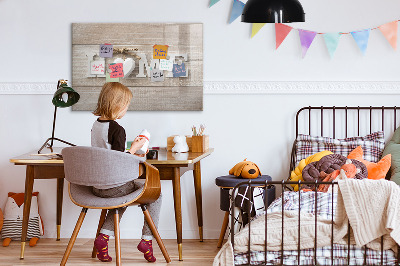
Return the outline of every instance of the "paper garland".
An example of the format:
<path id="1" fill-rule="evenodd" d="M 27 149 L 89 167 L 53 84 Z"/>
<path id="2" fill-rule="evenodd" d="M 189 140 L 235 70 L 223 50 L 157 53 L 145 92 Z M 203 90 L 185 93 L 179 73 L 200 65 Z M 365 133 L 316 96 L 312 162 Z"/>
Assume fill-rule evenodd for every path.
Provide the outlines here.
<path id="1" fill-rule="evenodd" d="M 241 16 L 243 10 L 245 5 L 244 3 L 238 0 L 234 0 L 233 3 L 231 14 L 229 21 L 229 23 L 231 23 L 235 20 L 240 16 Z"/>
<path id="2" fill-rule="evenodd" d="M 292 29 L 299 30 L 300 41 L 302 49 L 302 57 L 304 58 L 308 50 L 317 34 L 322 35 L 326 45 L 329 54 L 332 59 L 339 43 L 341 35 L 346 34 L 351 34 L 362 54 L 365 55 L 368 45 L 370 31 L 373 30 L 379 29 L 395 51 L 397 48 L 398 20 L 378 26 L 374 28 L 365 29 L 358 31 L 327 33 L 322 33 L 301 29 L 296 29 L 287 25 L 278 23 L 275 24 L 276 42 L 276 50 L 280 46 Z M 241 15 L 245 5 L 241 0 L 233 0 L 231 13 L 229 20 L 229 25 Z M 253 38 L 261 29 L 266 23 L 252 23 L 252 31 L 251 38 Z M 209 7 L 211 7 L 221 0 L 210 0 Z"/>

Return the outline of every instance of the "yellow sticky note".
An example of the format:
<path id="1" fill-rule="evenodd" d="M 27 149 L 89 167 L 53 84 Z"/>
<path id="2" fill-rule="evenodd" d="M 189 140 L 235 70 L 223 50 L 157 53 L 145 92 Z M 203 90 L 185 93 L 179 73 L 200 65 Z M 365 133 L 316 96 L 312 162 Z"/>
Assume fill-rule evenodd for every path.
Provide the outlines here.
<path id="1" fill-rule="evenodd" d="M 168 52 L 168 45 L 154 45 L 153 48 L 153 59 L 166 59 Z"/>

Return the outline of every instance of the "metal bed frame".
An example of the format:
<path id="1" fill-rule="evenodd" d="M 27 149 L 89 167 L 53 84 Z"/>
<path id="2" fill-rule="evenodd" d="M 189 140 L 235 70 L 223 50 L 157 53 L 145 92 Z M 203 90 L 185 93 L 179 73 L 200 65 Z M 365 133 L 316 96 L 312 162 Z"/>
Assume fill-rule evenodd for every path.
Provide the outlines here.
<path id="1" fill-rule="evenodd" d="M 369 130 L 372 134 L 373 116 L 376 112 L 381 112 L 381 130 L 384 131 L 385 127 L 385 114 L 388 111 L 393 112 L 393 130 L 396 129 L 397 112 L 400 108 L 396 107 L 371 107 L 373 106 L 365 107 L 338 107 L 334 106 L 330 107 L 302 107 L 296 114 L 296 139 L 299 134 L 299 125 L 300 115 L 304 111 L 308 111 L 308 134 L 311 135 L 312 128 L 311 123 L 312 118 L 311 114 L 313 110 L 319 111 L 320 119 L 320 136 L 324 136 L 324 110 L 330 110 L 332 120 L 333 138 L 336 138 L 336 112 L 344 112 L 344 121 L 341 121 L 344 126 L 346 139 L 348 137 L 349 113 L 356 112 L 357 118 L 357 136 L 360 136 L 360 112 L 369 112 Z M 314 191 L 317 192 L 318 186 L 326 184 L 332 185 L 332 189 L 338 184 L 336 181 L 328 182 L 321 182 L 317 181 L 313 182 L 291 181 L 249 181 L 241 183 L 234 187 L 231 195 L 235 195 L 236 190 L 240 187 L 247 186 L 263 188 L 265 192 L 266 198 L 268 198 L 268 187 L 272 185 L 281 186 L 282 194 L 287 190 L 291 190 L 289 186 L 293 184 L 298 185 L 304 184 L 309 185 L 315 185 Z M 267 201 L 265 201 L 265 238 L 264 261 L 258 265 L 272 265 L 267 263 L 267 234 L 268 230 L 267 207 Z M 231 207 L 231 224 L 230 241 L 234 249 L 234 219 L 235 215 L 234 200 L 232 196 Z M 333 242 L 334 218 L 333 214 L 334 208 L 334 193 L 332 193 L 332 217 L 331 226 L 332 230 L 331 245 L 331 260 L 333 266 L 334 257 Z M 318 265 L 316 252 L 317 246 L 317 215 L 315 215 L 315 231 L 313 264 L 307 265 Z M 251 220 L 250 218 L 248 223 L 249 231 L 249 241 L 247 247 L 247 265 L 251 265 L 251 251 L 250 247 L 251 239 Z M 284 265 L 283 262 L 284 258 L 283 254 L 284 248 L 284 218 L 282 215 L 282 231 L 280 257 L 280 265 Z M 296 140 L 291 153 L 290 169 L 289 176 L 291 171 L 296 168 L 295 161 L 296 156 L 295 151 Z M 347 265 L 350 265 L 350 226 L 349 224 L 347 238 Z M 301 252 L 300 245 L 301 239 L 299 230 L 298 236 L 297 265 L 305 265 L 300 263 L 300 256 Z M 384 265 L 383 256 L 383 235 L 381 238 L 381 248 L 380 265 Z M 400 265 L 400 246 L 397 245 L 398 251 L 395 265 Z M 364 261 L 363 265 L 367 265 L 367 261 L 366 246 L 363 246 L 364 252 Z M 315 193 L 315 213 L 317 213 L 317 201 L 318 203 L 317 193 Z M 300 203 L 298 212 L 299 216 L 298 225 L 300 228 Z M 284 197 L 282 197 L 282 212 L 284 212 Z M 252 198 L 253 191 L 250 188 L 250 198 Z M 301 192 L 299 189 L 299 200 L 301 203 Z"/>

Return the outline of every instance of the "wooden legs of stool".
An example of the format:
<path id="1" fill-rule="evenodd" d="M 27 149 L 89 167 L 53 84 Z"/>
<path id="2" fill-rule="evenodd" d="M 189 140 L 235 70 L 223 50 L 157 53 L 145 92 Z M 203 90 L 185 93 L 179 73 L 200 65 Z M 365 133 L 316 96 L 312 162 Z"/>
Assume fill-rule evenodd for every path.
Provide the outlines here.
<path id="1" fill-rule="evenodd" d="M 164 257 L 167 263 L 170 263 L 171 261 L 171 260 L 165 247 L 160 236 L 156 227 L 150 215 L 150 214 L 145 205 L 140 205 L 141 208 L 143 212 L 145 219 L 151 230 L 153 235 L 155 238 Z"/>
<path id="2" fill-rule="evenodd" d="M 77 222 L 74 230 L 71 237 L 64 255 L 60 264 L 62 266 L 64 266 L 66 263 L 70 254 L 76 239 L 82 224 L 87 212 L 87 208 L 83 208 Z"/>
<path id="3" fill-rule="evenodd" d="M 98 227 L 95 239 L 97 239 L 97 238 L 104 223 L 106 217 L 107 211 L 107 209 L 103 209 L 101 213 L 101 215 L 99 221 Z M 95 247 L 94 245 L 93 247 L 92 254 L 92 258 L 96 258 L 97 252 L 96 248 Z"/>
<path id="4" fill-rule="evenodd" d="M 119 213 L 118 209 L 115 209 L 114 220 L 114 225 L 115 243 L 116 262 L 116 265 L 119 266 L 121 265 L 121 253 L 120 240 L 120 236 L 119 217 Z"/>
<path id="5" fill-rule="evenodd" d="M 229 220 L 229 211 L 226 211 L 225 214 L 224 219 L 222 225 L 221 231 L 219 239 L 217 246 L 219 248 L 221 248 L 224 238 L 228 224 Z"/>

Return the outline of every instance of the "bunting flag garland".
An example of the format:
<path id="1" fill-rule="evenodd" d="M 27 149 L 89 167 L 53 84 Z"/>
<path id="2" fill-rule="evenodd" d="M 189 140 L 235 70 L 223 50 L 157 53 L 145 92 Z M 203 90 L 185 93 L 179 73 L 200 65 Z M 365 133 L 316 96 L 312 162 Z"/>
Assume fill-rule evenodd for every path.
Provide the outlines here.
<path id="1" fill-rule="evenodd" d="M 279 23 L 275 23 L 276 41 L 276 49 L 278 49 L 278 48 L 285 39 L 290 32 L 291 32 L 292 29 L 293 28 L 284 24 Z"/>
<path id="2" fill-rule="evenodd" d="M 298 30 L 299 32 L 300 40 L 302 48 L 302 58 L 304 58 L 315 37 L 317 33 L 318 32 L 309 31 L 300 29 Z"/>
<path id="3" fill-rule="evenodd" d="M 231 23 L 235 20 L 240 16 L 241 16 L 243 10 L 245 5 L 244 3 L 238 0 L 233 0 L 233 4 L 231 13 L 229 23 Z"/>
<path id="4" fill-rule="evenodd" d="M 211 7 L 215 4 L 221 0 L 210 0 L 209 8 L 210 7 Z"/>
<path id="5" fill-rule="evenodd" d="M 252 26 L 252 33 L 251 38 L 253 38 L 260 30 L 266 23 L 253 23 Z"/>
<path id="6" fill-rule="evenodd" d="M 398 25 L 398 21 L 392 21 L 394 22 L 387 23 L 378 27 L 380 31 L 381 31 L 388 41 L 395 51 L 397 48 L 397 39 Z"/>
<path id="7" fill-rule="evenodd" d="M 304 58 L 308 51 L 317 34 L 323 36 L 330 57 L 333 58 L 336 51 L 342 35 L 351 34 L 362 54 L 365 55 L 368 45 L 371 30 L 380 30 L 395 51 L 397 48 L 398 22 L 400 20 L 396 20 L 379 26 L 358 31 L 326 33 L 322 32 L 317 32 L 296 28 L 280 23 L 275 23 L 275 27 L 276 49 L 278 49 L 291 31 L 294 30 L 298 30 L 302 49 L 302 58 Z M 231 24 L 241 16 L 245 6 L 244 0 L 232 0 L 232 7 L 229 19 L 229 24 Z M 264 27 L 266 23 L 252 23 L 252 28 L 251 39 Z M 209 0 L 209 7 L 211 7 L 221 0 Z"/>
<path id="8" fill-rule="evenodd" d="M 327 34 L 323 34 L 324 39 L 329 53 L 332 59 L 337 48 L 340 38 L 342 34 L 340 33 L 325 33 Z"/>
<path id="9" fill-rule="evenodd" d="M 364 56 L 367 48 L 370 32 L 371 29 L 366 29 L 364 30 L 351 32 L 352 35 L 357 44 L 361 51 Z"/>

